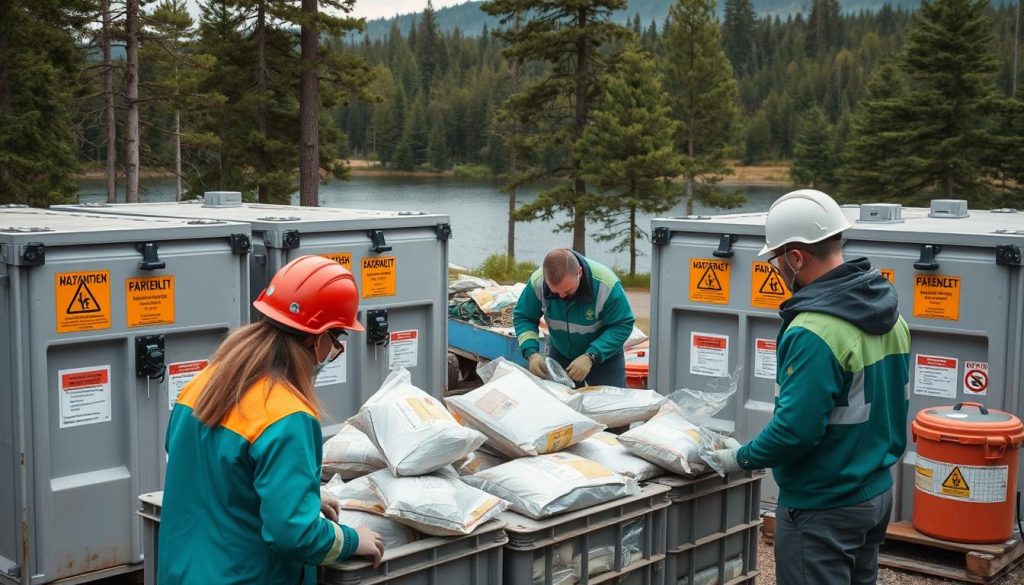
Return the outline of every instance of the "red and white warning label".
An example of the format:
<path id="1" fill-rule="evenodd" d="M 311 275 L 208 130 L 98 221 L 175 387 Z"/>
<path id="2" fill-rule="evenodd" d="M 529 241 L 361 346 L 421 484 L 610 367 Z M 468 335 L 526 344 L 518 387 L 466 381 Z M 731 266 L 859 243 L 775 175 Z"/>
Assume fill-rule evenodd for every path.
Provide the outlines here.
<path id="1" fill-rule="evenodd" d="M 769 339 L 755 338 L 754 367 L 754 377 L 775 380 L 776 378 L 776 365 L 777 361 L 776 354 L 777 341 Z"/>
<path id="2" fill-rule="evenodd" d="M 208 360 L 195 360 L 189 361 L 172 363 L 167 366 L 168 395 L 169 409 L 173 409 L 179 395 L 183 388 L 201 371 L 208 365 Z"/>
<path id="3" fill-rule="evenodd" d="M 58 381 L 60 393 L 60 420 L 59 425 L 61 429 L 91 424 L 107 422 L 111 421 L 111 365 L 105 365 L 62 370 L 58 370 Z"/>
<path id="4" fill-rule="evenodd" d="M 987 362 L 965 361 L 963 384 L 963 394 L 969 396 L 986 396 L 989 384 L 989 370 Z"/>
<path id="5" fill-rule="evenodd" d="M 406 330 L 404 331 L 396 331 L 390 333 L 389 344 L 389 369 L 394 369 L 400 367 L 411 368 L 417 366 L 418 360 L 418 330 Z"/>
<path id="6" fill-rule="evenodd" d="M 917 354 L 915 361 L 914 394 L 919 395 L 955 399 L 957 395 L 958 377 L 958 359 L 947 357 Z"/>
<path id="7" fill-rule="evenodd" d="M 695 332 L 691 332 L 690 374 L 718 377 L 728 377 L 728 348 L 729 340 L 728 336 Z"/>

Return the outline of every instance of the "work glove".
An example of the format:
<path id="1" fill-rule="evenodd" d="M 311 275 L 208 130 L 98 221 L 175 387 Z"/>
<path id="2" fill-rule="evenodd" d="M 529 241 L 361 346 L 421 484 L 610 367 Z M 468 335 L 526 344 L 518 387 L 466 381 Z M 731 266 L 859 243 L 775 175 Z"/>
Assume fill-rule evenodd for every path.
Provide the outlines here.
<path id="1" fill-rule="evenodd" d="M 590 372 L 593 365 L 591 358 L 587 354 L 583 354 L 572 361 L 566 369 L 566 372 L 570 378 L 577 382 L 583 381 Z"/>
<path id="2" fill-rule="evenodd" d="M 529 358 L 529 371 L 539 378 L 545 379 L 549 379 L 549 373 L 543 356 L 538 353 L 533 353 Z"/>
<path id="3" fill-rule="evenodd" d="M 719 449 L 711 452 L 710 457 L 714 459 L 723 472 L 727 474 L 741 471 L 742 469 L 737 460 L 738 449 L 738 444 L 735 440 L 729 439 L 737 444 L 736 448 Z"/>

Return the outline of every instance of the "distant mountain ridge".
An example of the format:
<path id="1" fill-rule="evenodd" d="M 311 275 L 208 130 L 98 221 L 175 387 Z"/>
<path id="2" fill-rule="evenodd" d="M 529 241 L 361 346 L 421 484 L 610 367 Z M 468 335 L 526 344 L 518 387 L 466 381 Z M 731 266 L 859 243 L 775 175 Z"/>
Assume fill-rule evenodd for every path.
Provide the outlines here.
<path id="1" fill-rule="evenodd" d="M 485 24 L 492 30 L 500 27 L 499 21 L 480 10 L 481 0 L 436 10 L 436 14 L 440 29 L 449 33 L 458 27 L 466 36 L 480 36 Z M 638 13 L 645 28 L 653 20 L 661 26 L 675 0 L 630 0 L 626 9 L 616 13 L 616 20 L 623 24 Z M 753 0 L 754 7 L 759 16 L 779 16 L 783 18 L 800 13 L 810 12 L 811 0 Z M 372 40 L 386 37 L 393 22 L 397 22 L 399 30 L 405 34 L 418 18 L 418 14 L 407 14 L 388 19 L 377 19 L 367 23 L 365 34 Z M 900 8 L 913 9 L 920 5 L 920 0 L 839 0 L 843 12 L 875 11 L 887 4 Z M 724 10 L 724 0 L 719 0 L 719 14 Z"/>

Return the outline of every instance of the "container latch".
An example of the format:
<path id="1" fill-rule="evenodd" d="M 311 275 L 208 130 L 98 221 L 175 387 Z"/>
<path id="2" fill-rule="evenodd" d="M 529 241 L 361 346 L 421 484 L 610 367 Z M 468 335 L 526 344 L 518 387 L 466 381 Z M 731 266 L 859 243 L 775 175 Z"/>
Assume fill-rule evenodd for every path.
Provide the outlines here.
<path id="1" fill-rule="evenodd" d="M 379 253 L 393 250 L 391 246 L 386 244 L 385 238 L 383 230 L 368 230 L 368 236 L 371 240 L 372 244 L 370 249 L 375 253 Z"/>
<path id="2" fill-rule="evenodd" d="M 163 334 L 136 337 L 135 342 L 136 356 L 135 354 L 136 376 L 163 382 L 165 369 L 165 342 Z"/>
<path id="3" fill-rule="evenodd" d="M 652 243 L 659 246 L 668 244 L 671 237 L 671 231 L 666 227 L 659 227 L 654 229 L 652 237 Z"/>
<path id="4" fill-rule="evenodd" d="M 300 247 L 301 239 L 300 232 L 297 230 L 285 230 L 282 235 L 282 249 L 294 249 Z"/>
<path id="5" fill-rule="evenodd" d="M 381 346 L 386 345 L 389 340 L 389 326 L 387 312 L 386 308 L 377 310 L 369 310 L 366 314 L 366 336 L 368 345 Z"/>
<path id="6" fill-rule="evenodd" d="M 919 270 L 937 270 L 939 266 L 938 262 L 936 262 L 935 257 L 941 250 L 940 246 L 931 244 L 925 244 L 921 246 L 920 260 L 914 263 L 914 267 Z"/>
<path id="7" fill-rule="evenodd" d="M 435 230 L 436 230 L 437 238 L 440 241 L 448 240 L 452 238 L 452 229 L 450 223 L 441 223 L 436 225 Z"/>
<path id="8" fill-rule="evenodd" d="M 996 264 L 1002 266 L 1022 266 L 1022 253 L 1020 247 L 1016 245 L 1011 244 L 1009 245 L 1001 245 L 996 247 Z"/>
<path id="9" fill-rule="evenodd" d="M 713 253 L 713 256 L 719 258 L 731 258 L 735 255 L 732 249 L 732 245 L 736 240 L 738 236 L 731 234 L 722 234 L 718 247 Z"/>
<path id="10" fill-rule="evenodd" d="M 22 250 L 21 257 L 21 265 L 26 266 L 37 266 L 45 264 L 45 244 L 38 242 L 25 244 Z"/>
<path id="11" fill-rule="evenodd" d="M 140 270 L 154 270 L 166 268 L 166 263 L 160 260 L 158 256 L 158 244 L 155 242 L 136 243 L 136 249 L 142 253 L 143 259 L 138 266 Z"/>
<path id="12" fill-rule="evenodd" d="M 250 253 L 251 249 L 251 240 L 248 235 L 239 233 L 240 234 L 231 234 L 230 241 L 232 252 L 237 255 L 244 255 Z"/>

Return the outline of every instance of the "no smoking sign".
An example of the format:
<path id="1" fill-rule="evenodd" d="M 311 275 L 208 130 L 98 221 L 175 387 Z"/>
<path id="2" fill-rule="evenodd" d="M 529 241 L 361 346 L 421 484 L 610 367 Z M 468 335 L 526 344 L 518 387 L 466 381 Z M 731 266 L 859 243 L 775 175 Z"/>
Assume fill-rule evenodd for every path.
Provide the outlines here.
<path id="1" fill-rule="evenodd" d="M 987 391 L 989 384 L 988 364 L 985 362 L 977 362 L 967 361 L 965 364 L 965 370 L 963 384 L 965 395 L 982 396 L 987 395 Z"/>

